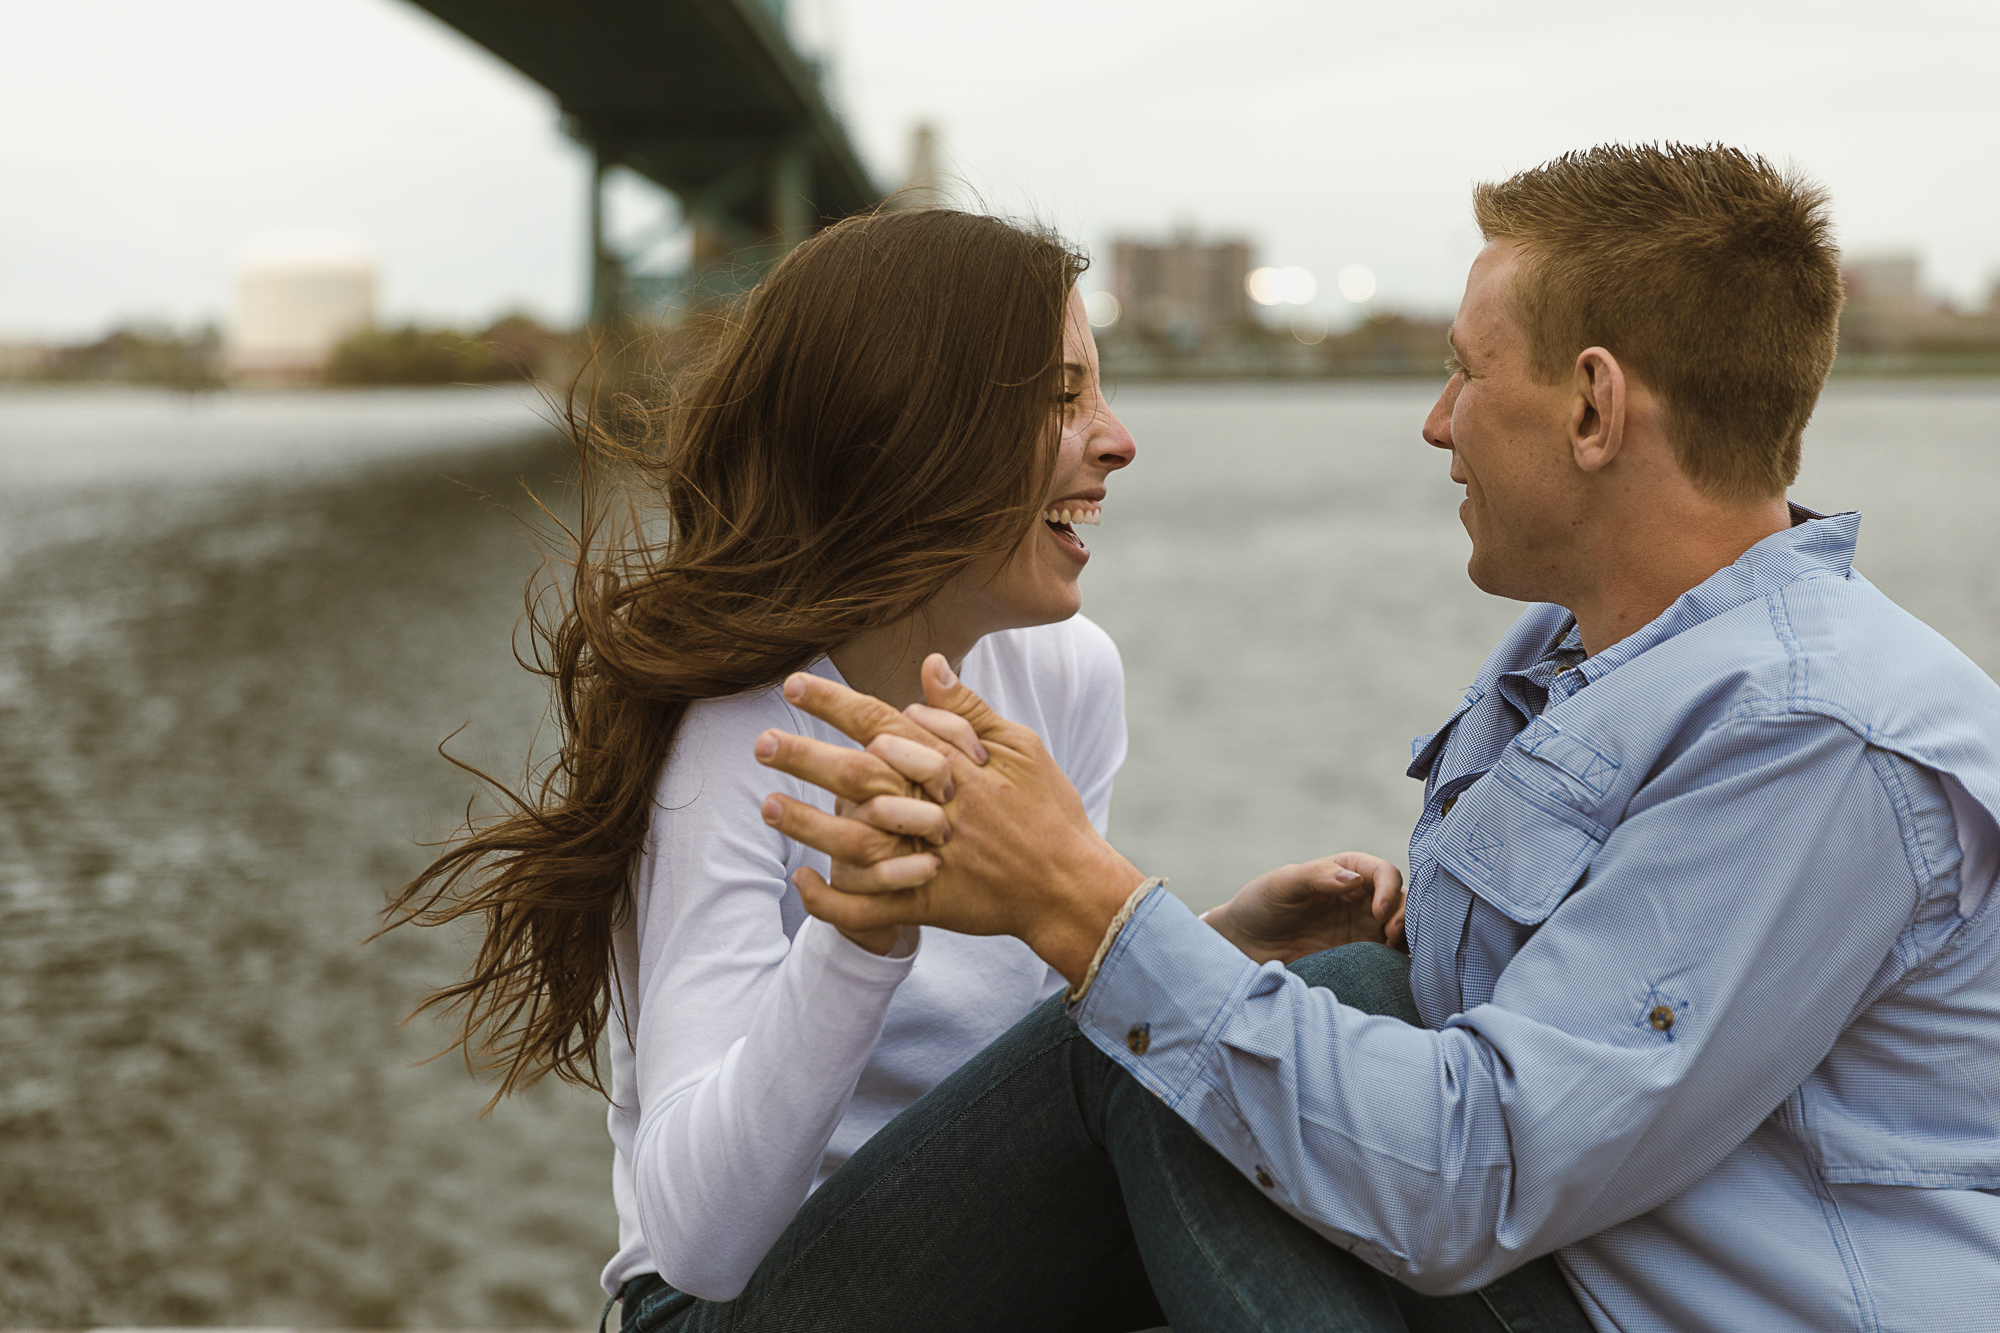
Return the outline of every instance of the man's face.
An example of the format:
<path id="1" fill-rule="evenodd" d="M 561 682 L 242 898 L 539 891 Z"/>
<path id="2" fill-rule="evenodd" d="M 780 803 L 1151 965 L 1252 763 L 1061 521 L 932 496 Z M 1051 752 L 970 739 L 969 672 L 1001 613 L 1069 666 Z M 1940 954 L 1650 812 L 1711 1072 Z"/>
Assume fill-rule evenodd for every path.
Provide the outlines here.
<path id="1" fill-rule="evenodd" d="M 1585 515 L 1580 475 L 1574 465 L 1567 431 L 1574 387 L 1566 380 L 1555 385 L 1539 384 L 1530 371 L 1527 336 L 1513 317 L 1509 301 L 1520 260 L 1516 245 L 1497 240 L 1486 245 L 1473 264 L 1452 331 L 1455 370 L 1423 427 L 1426 442 L 1453 453 L 1449 476 L 1467 490 L 1459 513 L 1474 546 L 1467 573 L 1486 592 L 1520 600 L 1563 601 L 1576 576 L 1572 554 Z"/>

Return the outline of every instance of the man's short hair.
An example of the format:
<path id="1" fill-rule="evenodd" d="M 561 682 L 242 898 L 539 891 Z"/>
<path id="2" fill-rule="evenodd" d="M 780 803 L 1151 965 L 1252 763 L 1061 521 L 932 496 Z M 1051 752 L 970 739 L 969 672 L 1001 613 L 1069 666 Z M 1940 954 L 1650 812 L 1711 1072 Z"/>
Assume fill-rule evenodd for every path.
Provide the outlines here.
<path id="1" fill-rule="evenodd" d="M 1781 495 L 1798 471 L 1801 437 L 1833 360 L 1843 289 L 1823 189 L 1732 147 L 1667 145 L 1594 147 L 1474 190 L 1475 215 L 1486 240 L 1513 240 L 1523 252 L 1514 313 L 1528 336 L 1531 370 L 1546 383 L 1568 378 L 1578 354 L 1591 345 L 1605 348 L 1662 398 L 1679 464 L 1700 489 L 1719 500 Z"/>

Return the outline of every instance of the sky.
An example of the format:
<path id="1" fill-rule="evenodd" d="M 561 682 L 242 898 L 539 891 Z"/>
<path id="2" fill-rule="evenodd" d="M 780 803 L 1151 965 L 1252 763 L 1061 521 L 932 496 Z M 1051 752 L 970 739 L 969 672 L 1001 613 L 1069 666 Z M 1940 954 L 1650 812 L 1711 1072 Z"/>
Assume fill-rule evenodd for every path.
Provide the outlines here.
<path id="1" fill-rule="evenodd" d="M 1378 277 L 1372 307 L 1448 312 L 1477 245 L 1468 188 L 1602 140 L 1723 140 L 1799 168 L 1828 187 L 1847 253 L 1919 252 L 1930 288 L 1959 302 L 1981 302 L 2000 271 L 1999 6 L 1988 0 L 1733 0 L 1662 4 L 1212 0 L 793 0 L 792 27 L 828 63 L 830 88 L 864 157 L 885 186 L 903 178 L 917 121 L 938 126 L 952 166 L 988 207 L 1052 223 L 1107 258 L 1113 235 L 1163 236 L 1178 227 L 1251 239 L 1259 263 L 1314 271 L 1329 318 L 1354 317 L 1332 280 L 1343 266 L 1365 263 Z M 86 338 L 119 321 L 226 322 L 238 259 L 272 231 L 309 227 L 347 235 L 377 256 L 384 318 L 475 324 L 517 308 L 557 322 L 576 319 L 584 300 L 586 165 L 544 92 L 404 0 L 0 0 L 9 53 L 0 87 L 0 339 Z M 614 215 L 629 234 L 671 218 L 671 204 L 628 186 Z M 1109 285 L 1103 264 L 1085 286 Z"/>

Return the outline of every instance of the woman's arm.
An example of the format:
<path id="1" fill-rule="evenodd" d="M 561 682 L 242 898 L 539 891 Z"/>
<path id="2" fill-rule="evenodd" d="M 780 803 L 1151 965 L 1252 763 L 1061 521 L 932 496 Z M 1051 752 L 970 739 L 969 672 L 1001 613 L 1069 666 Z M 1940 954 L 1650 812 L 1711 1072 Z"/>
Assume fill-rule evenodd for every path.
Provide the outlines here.
<path id="1" fill-rule="evenodd" d="M 915 932 L 889 958 L 872 955 L 822 923 L 807 920 L 790 940 L 784 933 L 789 872 L 810 854 L 763 824 L 758 807 L 775 779 L 751 757 L 753 739 L 766 726 L 796 724 L 776 695 L 712 701 L 691 710 L 665 775 L 634 892 L 638 943 L 637 1014 L 631 1017 L 640 1112 L 632 1149 L 634 1197 L 643 1235 L 663 1278 L 681 1290 L 717 1301 L 736 1296 L 810 1191 L 821 1157 L 874 1048 L 890 999 L 913 962 Z"/>

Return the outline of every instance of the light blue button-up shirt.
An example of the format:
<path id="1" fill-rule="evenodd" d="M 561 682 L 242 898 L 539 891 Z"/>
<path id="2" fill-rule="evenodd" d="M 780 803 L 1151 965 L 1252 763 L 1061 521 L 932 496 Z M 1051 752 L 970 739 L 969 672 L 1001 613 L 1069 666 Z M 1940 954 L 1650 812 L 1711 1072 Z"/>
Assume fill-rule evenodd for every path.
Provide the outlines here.
<path id="1" fill-rule="evenodd" d="M 1447 726 L 1414 746 L 1427 801 L 1410 850 L 1412 982 L 1425 1028 L 1359 1013 L 1273 964 L 1255 966 L 1163 891 L 1146 899 L 1115 943 L 1075 1016 L 1087 1034 L 1300 1221 L 1418 1290 L 1469 1290 L 1553 1250 L 1599 1329 L 2000 1330 L 2000 893 L 1990 893 L 2000 793 L 2000 689 L 1939 637 L 1890 603 L 1850 568 L 1858 517 L 1840 514 L 1773 535 L 1679 600 L 1650 626 L 1587 661 L 1562 609 L 1534 606 L 1501 644 Z M 1126 1035 L 1143 1022 L 1151 1039 L 1134 1055 Z"/>

